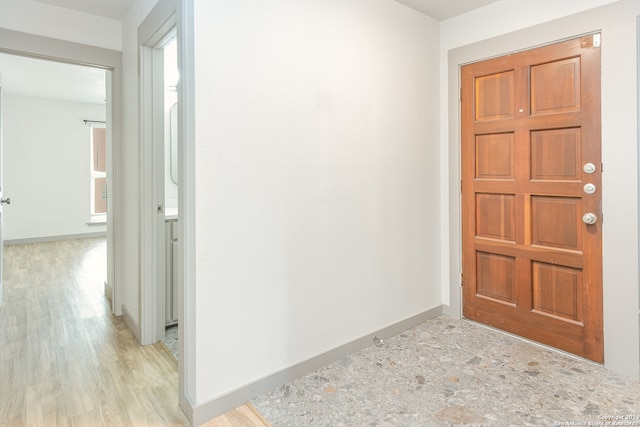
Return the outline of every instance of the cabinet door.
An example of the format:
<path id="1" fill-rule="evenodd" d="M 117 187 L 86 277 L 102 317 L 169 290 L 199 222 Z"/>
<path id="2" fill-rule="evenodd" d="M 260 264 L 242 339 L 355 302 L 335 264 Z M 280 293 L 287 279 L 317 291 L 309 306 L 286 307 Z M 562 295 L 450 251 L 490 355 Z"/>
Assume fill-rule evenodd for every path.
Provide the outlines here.
<path id="1" fill-rule="evenodd" d="M 173 263 L 173 251 L 172 228 L 172 222 L 170 221 L 165 223 L 165 323 L 168 324 L 173 323 L 173 278 L 174 274 Z"/>
<path id="2" fill-rule="evenodd" d="M 177 250 L 178 245 L 177 237 L 171 242 L 172 250 L 172 281 L 171 279 L 172 287 L 172 321 L 177 323 L 178 319 L 178 304 L 179 300 L 178 295 L 178 263 Z"/>

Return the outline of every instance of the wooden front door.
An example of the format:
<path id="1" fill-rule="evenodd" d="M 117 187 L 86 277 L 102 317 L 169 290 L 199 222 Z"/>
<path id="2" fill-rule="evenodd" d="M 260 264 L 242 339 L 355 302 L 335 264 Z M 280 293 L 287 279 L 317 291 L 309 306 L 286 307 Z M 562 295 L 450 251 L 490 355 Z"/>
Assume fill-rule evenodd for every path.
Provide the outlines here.
<path id="1" fill-rule="evenodd" d="M 462 147 L 463 314 L 467 318 L 603 363 L 601 161 L 600 96 L 600 35 L 596 34 L 468 65 L 461 68 Z"/>

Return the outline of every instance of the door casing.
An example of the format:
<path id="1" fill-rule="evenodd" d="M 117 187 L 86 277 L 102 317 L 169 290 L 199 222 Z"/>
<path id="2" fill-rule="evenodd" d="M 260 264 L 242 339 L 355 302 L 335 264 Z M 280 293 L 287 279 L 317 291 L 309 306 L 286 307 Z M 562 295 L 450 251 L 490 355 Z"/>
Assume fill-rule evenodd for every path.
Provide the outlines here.
<path id="1" fill-rule="evenodd" d="M 122 57 L 121 52 L 19 32 L 0 28 L 0 51 L 7 53 L 29 57 L 106 69 L 107 99 L 106 106 L 107 128 L 107 185 L 110 190 L 110 196 L 107 200 L 107 284 L 111 291 L 111 304 L 113 315 L 122 316 L 123 292 L 122 286 L 123 280 L 119 277 L 121 262 L 119 256 L 123 251 L 117 246 L 124 243 L 117 237 L 121 226 L 119 177 L 121 160 L 121 152 L 119 145 L 122 130 L 120 120 L 122 76 Z"/>
<path id="2" fill-rule="evenodd" d="M 448 51 L 447 93 L 448 125 L 443 142 L 443 165 L 446 169 L 443 193 L 448 195 L 443 227 L 448 230 L 443 276 L 445 280 L 443 291 L 450 295 L 445 301 L 445 313 L 457 318 L 461 318 L 461 289 L 460 284 L 461 262 L 460 205 L 459 84 L 459 67 L 462 65 L 601 31 L 608 47 L 602 53 L 603 160 L 604 164 L 603 185 L 606 195 L 603 202 L 607 232 L 604 237 L 603 246 L 605 350 L 605 367 L 616 372 L 636 378 L 640 378 L 640 340 L 638 316 L 638 301 L 640 294 L 637 286 L 624 286 L 624 282 L 638 284 L 638 183 L 636 177 L 638 172 L 637 145 L 637 93 L 621 86 L 621 80 L 632 84 L 637 77 L 636 44 L 632 42 L 637 36 L 636 17 L 640 15 L 640 3 L 623 0 L 618 2 L 460 47 L 455 47 Z M 615 189 L 626 188 L 626 196 L 622 197 Z"/>
<path id="3" fill-rule="evenodd" d="M 141 121 L 140 125 L 139 210 L 140 285 L 139 294 L 140 329 L 140 340 L 143 345 L 159 341 L 164 336 L 165 320 L 165 234 L 164 147 L 165 143 L 164 98 L 164 62 L 163 48 L 169 38 L 176 33 L 177 20 L 176 5 L 171 0 L 160 3 L 140 26 L 138 32 L 140 59 L 140 84 L 141 90 L 140 113 Z"/>

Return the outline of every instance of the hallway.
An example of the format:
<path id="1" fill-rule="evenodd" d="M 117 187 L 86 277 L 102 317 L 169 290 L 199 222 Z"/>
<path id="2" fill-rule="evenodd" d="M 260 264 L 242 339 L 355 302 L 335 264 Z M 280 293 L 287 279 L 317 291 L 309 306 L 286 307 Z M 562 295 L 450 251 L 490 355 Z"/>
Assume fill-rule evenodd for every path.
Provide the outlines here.
<path id="1" fill-rule="evenodd" d="M 640 426 L 640 393 L 640 383 L 607 371 L 599 365 L 542 348 L 468 322 L 439 317 L 397 336 L 375 344 L 253 400 L 253 404 L 275 426 L 360 426 L 555 425 L 565 422 L 604 423 L 609 420 Z M 177 403 L 178 372 L 175 361 L 160 344 L 141 347 L 122 320 L 111 315 L 104 291 L 106 240 L 94 238 L 4 247 L 4 302 L 0 313 L 0 426 L 189 426 Z M 205 424 L 209 427 L 270 425 L 246 405 Z"/>
<path id="2" fill-rule="evenodd" d="M 159 345 L 140 347 L 123 321 L 111 315 L 108 301 L 103 294 L 106 265 L 106 241 L 102 237 L 34 244 L 6 246 L 4 253 L 4 303 L 0 311 L 0 424 L 14 426 L 93 425 L 189 425 L 177 405 L 177 369 L 168 355 Z"/>
<path id="3" fill-rule="evenodd" d="M 106 276 L 106 240 L 102 238 L 84 239 L 4 246 L 4 300 L 0 313 L 0 425 L 13 427 L 54 426 L 120 426 L 124 427 L 153 426 L 191 426 L 178 406 L 178 375 L 176 362 L 161 343 L 141 347 L 122 319 L 112 315 L 104 291 L 104 280 Z M 266 426 L 251 407 L 245 405 L 203 425 L 209 427 L 240 426 Z"/>

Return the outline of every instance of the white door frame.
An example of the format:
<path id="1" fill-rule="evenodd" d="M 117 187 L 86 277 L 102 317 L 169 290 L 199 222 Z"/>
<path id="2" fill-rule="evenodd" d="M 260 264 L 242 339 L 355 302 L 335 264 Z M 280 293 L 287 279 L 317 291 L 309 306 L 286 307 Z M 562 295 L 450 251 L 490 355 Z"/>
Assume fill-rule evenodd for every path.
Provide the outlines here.
<path id="1" fill-rule="evenodd" d="M 122 75 L 122 53 L 117 51 L 4 29 L 0 29 L 0 52 L 84 66 L 106 69 L 107 101 L 106 105 L 107 131 L 107 185 L 110 191 L 107 200 L 107 284 L 111 291 L 112 312 L 118 316 L 122 315 L 123 292 L 122 287 L 123 280 L 119 276 L 121 261 L 118 256 L 123 252 L 117 245 L 122 245 L 122 239 L 117 239 L 121 219 L 119 198 L 120 194 L 119 166 L 122 162 L 120 144 L 122 131 L 120 122 Z"/>
<path id="2" fill-rule="evenodd" d="M 138 28 L 138 36 L 140 59 L 140 81 L 141 95 L 140 106 L 139 195 L 139 257 L 140 261 L 139 278 L 140 287 L 139 291 L 140 335 L 141 344 L 148 344 L 156 342 L 163 338 L 165 326 L 165 241 L 164 144 L 164 57 L 163 48 L 168 38 L 175 34 L 177 22 L 175 1 L 167 0 L 158 3 Z"/>
<path id="3" fill-rule="evenodd" d="M 164 111 L 164 106 L 153 98 L 154 91 L 149 84 L 155 80 L 153 69 L 163 70 L 159 57 L 158 46 L 166 36 L 176 30 L 179 78 L 178 86 L 178 213 L 178 284 L 178 348 L 179 352 L 178 369 L 179 378 L 178 391 L 179 404 L 189 419 L 193 419 L 194 380 L 192 376 L 196 353 L 191 351 L 193 340 L 193 311 L 184 308 L 193 304 L 194 250 L 193 246 L 194 226 L 194 168 L 195 162 L 193 136 L 194 121 L 193 100 L 194 92 L 193 77 L 193 2 L 189 0 L 159 0 L 138 28 L 138 40 L 141 51 L 141 102 L 143 135 L 141 153 L 140 198 L 145 200 L 140 212 L 141 251 L 140 256 L 141 279 L 140 284 L 140 323 L 141 335 L 150 342 L 158 339 L 164 331 L 164 287 L 159 288 L 159 281 L 154 282 L 153 277 L 159 278 L 164 272 L 164 246 L 160 244 L 163 238 L 164 215 L 157 215 L 157 204 L 164 204 L 164 194 L 157 194 L 158 186 L 153 186 L 153 180 L 158 171 L 154 167 L 153 140 L 145 137 L 163 131 L 163 127 L 153 123 L 153 118 L 158 109 Z M 155 180 L 164 180 L 163 174 Z M 164 152 L 158 147 L 156 151 Z"/>
<path id="4" fill-rule="evenodd" d="M 195 172 L 193 99 L 195 92 L 193 78 L 193 18 L 194 8 L 192 0 L 159 0 L 138 28 L 138 38 L 142 58 L 141 74 L 147 83 L 141 83 L 141 89 L 155 78 L 149 68 L 155 63 L 158 70 L 163 69 L 154 54 L 146 48 L 156 47 L 167 35 L 176 30 L 179 75 L 178 90 L 178 248 L 177 261 L 178 273 L 178 348 L 179 352 L 178 369 L 179 378 L 178 391 L 179 404 L 189 419 L 193 421 L 194 399 L 195 394 L 193 373 L 195 364 L 195 352 L 191 351 L 194 340 L 194 310 L 186 307 L 194 307 L 193 291 L 194 281 L 194 229 L 195 221 L 193 208 L 195 204 L 194 183 Z M 140 153 L 147 157 L 142 162 L 141 179 L 146 185 L 140 189 L 146 204 L 140 213 L 140 229 L 142 234 L 140 268 L 143 272 L 140 297 L 141 307 L 140 319 L 141 335 L 152 339 L 164 331 L 164 288 L 160 289 L 152 280 L 153 276 L 163 274 L 164 259 L 158 259 L 160 253 L 164 257 L 164 246 L 159 246 L 159 240 L 164 238 L 164 215 L 157 215 L 157 199 L 164 203 L 164 195 L 152 194 L 159 187 L 150 185 L 154 177 L 152 141 L 143 139 L 144 150 Z M 141 100 L 142 108 L 152 112 L 154 104 L 153 90 L 147 86 Z M 154 133 L 153 114 L 142 114 L 141 119 L 146 122 L 142 124 L 148 135 Z M 158 102 L 155 109 L 165 109 Z M 157 126 L 155 133 L 163 130 Z M 164 180 L 164 176 L 156 179 Z"/>

